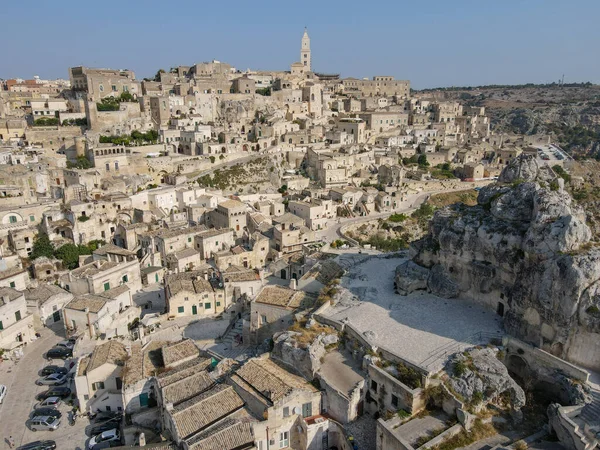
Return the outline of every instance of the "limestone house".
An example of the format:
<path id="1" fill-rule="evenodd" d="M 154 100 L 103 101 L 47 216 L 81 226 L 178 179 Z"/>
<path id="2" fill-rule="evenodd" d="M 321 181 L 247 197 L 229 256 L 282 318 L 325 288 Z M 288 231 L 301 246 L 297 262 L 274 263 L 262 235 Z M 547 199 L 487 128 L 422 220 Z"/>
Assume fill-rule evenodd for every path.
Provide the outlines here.
<path id="1" fill-rule="evenodd" d="M 236 243 L 233 234 L 233 230 L 229 228 L 223 228 L 221 229 L 213 229 L 204 231 L 198 234 L 194 238 L 194 247 L 201 256 L 202 259 L 207 260 L 213 258 L 214 254 L 220 251 L 228 249 Z"/>
<path id="2" fill-rule="evenodd" d="M 242 202 L 235 200 L 227 200 L 219 204 L 215 210 L 210 213 L 210 223 L 216 228 L 228 228 L 233 229 L 236 235 L 240 235 L 243 231 L 247 224 L 246 213 L 247 206 Z"/>
<path id="3" fill-rule="evenodd" d="M 272 219 L 275 226 L 273 229 L 273 241 L 275 250 L 284 254 L 301 250 L 303 246 L 316 241 L 316 237 L 315 232 L 306 227 L 302 218 L 290 213 L 287 213 L 282 216 Z"/>
<path id="4" fill-rule="evenodd" d="M 221 251 L 214 254 L 214 258 L 215 264 L 219 270 L 225 270 L 229 267 L 234 266 L 239 266 L 250 269 L 263 267 L 270 251 L 270 245 L 268 239 L 258 233 L 262 237 L 257 241 L 251 240 L 250 244 L 243 246 L 239 245 L 226 250 Z"/>
<path id="5" fill-rule="evenodd" d="M 61 287 L 75 295 L 92 294 L 99 294 L 118 287 L 124 286 L 128 287 L 131 292 L 138 292 L 141 288 L 141 282 L 140 265 L 136 258 L 126 261 L 115 261 L 102 259 L 93 261 L 69 272 L 61 276 L 59 283 Z"/>
<path id="6" fill-rule="evenodd" d="M 200 316 L 214 316 L 225 311 L 228 305 L 226 300 L 224 288 L 222 280 L 215 272 L 208 273 L 208 271 L 190 271 L 165 276 L 165 297 L 167 305 L 167 311 L 169 315 L 174 317 L 199 315 Z"/>
<path id="7" fill-rule="evenodd" d="M 253 424 L 255 443 L 258 448 L 292 448 L 296 449 L 317 448 L 302 435 L 306 428 L 302 427 L 304 421 L 320 414 L 321 398 L 321 393 L 304 379 L 289 372 L 278 365 L 265 354 L 260 357 L 250 359 L 230 376 L 230 383 L 255 417 L 260 417 L 264 419 Z M 314 435 L 312 439 L 319 439 L 319 445 L 322 441 L 323 435 Z M 323 418 L 322 426 L 326 428 L 327 419 Z"/>
<path id="8" fill-rule="evenodd" d="M 240 266 L 232 265 L 222 271 L 222 275 L 225 287 L 226 296 L 229 302 L 235 301 L 241 297 L 245 296 L 252 299 L 260 290 L 264 282 L 258 269 L 251 269 Z"/>
<path id="9" fill-rule="evenodd" d="M 22 291 L 26 289 L 29 284 L 29 276 L 27 270 L 19 266 L 17 266 L 1 271 L 0 272 L 0 287 L 8 287 Z"/>
<path id="10" fill-rule="evenodd" d="M 306 225 L 312 230 L 320 230 L 325 228 L 328 220 L 337 217 L 333 207 L 333 203 L 331 200 L 321 199 L 313 199 L 308 202 L 304 201 L 290 201 L 288 205 L 289 211 L 293 214 L 303 219 Z"/>
<path id="11" fill-rule="evenodd" d="M 271 337 L 274 333 L 288 329 L 294 323 L 294 314 L 298 311 L 306 308 L 313 304 L 315 299 L 307 293 L 279 286 L 265 286 L 251 303 L 250 308 L 250 313 L 249 336 L 252 342 L 260 343 L 265 339 Z"/>
<path id="12" fill-rule="evenodd" d="M 35 288 L 28 288 L 24 293 L 27 303 L 28 311 L 39 321 L 47 326 L 62 321 L 63 317 L 62 312 L 63 307 L 73 299 L 73 294 L 72 294 L 57 286 L 52 284 L 43 284 Z"/>
<path id="13" fill-rule="evenodd" d="M 157 405 L 156 391 L 153 377 L 164 368 L 162 360 L 162 353 L 161 348 L 167 343 L 153 340 L 144 345 L 139 342 L 131 343 L 130 356 L 125 362 L 122 374 L 123 383 L 122 390 L 122 403 L 126 413 L 130 414 L 143 413 L 148 412 Z M 156 425 L 159 421 L 157 411 L 156 416 Z"/>
<path id="14" fill-rule="evenodd" d="M 123 366 L 128 356 L 125 346 L 117 340 L 113 340 L 95 347 L 94 351 L 89 355 L 82 358 L 78 361 L 76 375 L 74 380 L 76 393 L 80 407 L 82 411 L 123 411 L 122 391 L 122 376 Z"/>
<path id="15" fill-rule="evenodd" d="M 144 253 L 160 253 L 161 259 L 165 260 L 168 254 L 188 248 L 195 248 L 194 237 L 207 229 L 204 225 L 193 226 L 193 227 L 174 229 L 168 229 L 162 228 L 158 230 L 138 233 L 138 241 L 141 246 Z"/>
<path id="16" fill-rule="evenodd" d="M 166 260 L 168 269 L 176 273 L 184 272 L 196 269 L 205 264 L 199 252 L 192 248 L 187 248 L 168 255 Z"/>
<path id="17" fill-rule="evenodd" d="M 23 293 L 9 287 L 0 287 L 0 348 L 7 350 L 12 350 L 31 341 L 34 336 L 33 319 L 33 315 L 28 312 L 26 300 Z"/>
<path id="18" fill-rule="evenodd" d="M 88 294 L 77 296 L 63 308 L 63 319 L 67 334 L 77 334 L 81 332 L 92 338 L 104 335 L 108 337 L 129 335 L 128 324 L 140 315 L 142 309 L 132 304 L 131 291 L 124 285 L 98 294 Z"/>

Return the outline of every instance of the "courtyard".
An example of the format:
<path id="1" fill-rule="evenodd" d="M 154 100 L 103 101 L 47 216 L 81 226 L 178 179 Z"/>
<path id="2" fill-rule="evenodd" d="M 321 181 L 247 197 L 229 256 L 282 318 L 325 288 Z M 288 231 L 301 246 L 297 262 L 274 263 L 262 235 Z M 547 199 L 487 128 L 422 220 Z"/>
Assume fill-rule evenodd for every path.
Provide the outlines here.
<path id="1" fill-rule="evenodd" d="M 338 256 L 338 262 L 348 271 L 341 280 L 341 285 L 351 291 L 355 295 L 351 299 L 345 298 L 323 312 L 324 316 L 340 322 L 346 322 L 365 337 L 373 345 L 388 350 L 408 362 L 419 365 L 431 372 L 437 372 L 442 368 L 448 356 L 469 346 L 487 343 L 490 336 L 502 336 L 501 318 L 492 311 L 462 299 L 443 299 L 425 292 L 417 292 L 407 296 L 400 296 L 394 292 L 394 273 L 396 266 L 407 260 L 403 256 L 368 256 L 356 254 L 346 254 Z"/>

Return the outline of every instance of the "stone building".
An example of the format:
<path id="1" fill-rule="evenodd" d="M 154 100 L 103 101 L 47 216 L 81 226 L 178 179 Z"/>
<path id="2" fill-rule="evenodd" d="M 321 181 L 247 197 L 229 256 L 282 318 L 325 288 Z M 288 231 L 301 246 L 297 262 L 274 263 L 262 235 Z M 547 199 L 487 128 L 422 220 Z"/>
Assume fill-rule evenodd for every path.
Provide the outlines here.
<path id="1" fill-rule="evenodd" d="M 7 350 L 12 350 L 31 341 L 34 336 L 33 319 L 33 315 L 28 312 L 26 300 L 23 293 L 9 287 L 0 287 L 0 348 Z"/>
<path id="2" fill-rule="evenodd" d="M 200 316 L 214 316 L 225 311 L 228 305 L 224 289 L 223 281 L 214 271 L 210 273 L 207 271 L 190 271 L 165 276 L 165 294 L 167 313 L 174 317 L 199 315 Z"/>
<path id="3" fill-rule="evenodd" d="M 28 288 L 24 293 L 27 303 L 28 311 L 38 320 L 43 324 L 49 326 L 63 319 L 62 312 L 63 307 L 73 299 L 73 295 L 58 286 L 51 284 L 43 284 L 36 288 Z"/>
<path id="4" fill-rule="evenodd" d="M 84 411 L 123 411 L 123 399 L 121 391 L 123 383 L 122 378 L 123 367 L 128 355 L 126 348 L 121 342 L 113 340 L 95 347 L 91 355 L 79 359 L 74 380 L 75 388 L 80 409 Z"/>

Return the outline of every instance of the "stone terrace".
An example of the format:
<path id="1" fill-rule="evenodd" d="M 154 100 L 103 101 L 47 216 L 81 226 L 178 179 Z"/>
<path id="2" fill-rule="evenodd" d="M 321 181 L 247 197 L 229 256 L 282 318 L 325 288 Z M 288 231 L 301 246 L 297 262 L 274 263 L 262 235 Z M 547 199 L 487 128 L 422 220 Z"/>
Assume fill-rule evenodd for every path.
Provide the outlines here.
<path id="1" fill-rule="evenodd" d="M 349 290 L 359 298 L 344 298 L 336 304 L 322 313 L 324 317 L 340 322 L 346 320 L 349 324 L 372 344 L 387 350 L 407 361 L 425 368 L 432 372 L 437 372 L 443 367 L 446 353 L 450 354 L 470 345 L 484 342 L 475 342 L 478 333 L 502 335 L 501 318 L 493 312 L 469 302 L 458 299 L 443 299 L 424 292 L 415 293 L 405 297 L 395 293 L 393 284 L 395 267 L 405 261 L 405 258 L 369 257 L 354 255 L 341 255 L 338 262 L 349 271 L 342 279 L 341 285 Z"/>

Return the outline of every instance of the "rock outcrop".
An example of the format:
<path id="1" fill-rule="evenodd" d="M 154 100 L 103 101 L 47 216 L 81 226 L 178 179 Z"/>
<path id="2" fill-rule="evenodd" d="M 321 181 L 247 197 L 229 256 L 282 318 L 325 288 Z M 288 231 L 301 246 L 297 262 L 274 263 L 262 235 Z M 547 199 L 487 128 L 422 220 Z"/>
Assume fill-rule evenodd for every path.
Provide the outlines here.
<path id="1" fill-rule="evenodd" d="M 327 334 L 323 333 L 317 336 L 311 344 L 305 347 L 298 345 L 296 338 L 300 333 L 289 331 L 283 331 L 273 335 L 274 346 L 271 353 L 274 358 L 279 360 L 292 367 L 309 380 L 313 378 L 321 365 L 321 360 L 325 355 L 327 351 L 326 346 L 338 343 L 338 338 L 337 334 Z"/>
<path id="2" fill-rule="evenodd" d="M 448 382 L 453 390 L 457 393 L 469 404 L 483 404 L 506 392 L 510 395 L 511 408 L 515 411 L 519 411 L 527 403 L 524 391 L 510 376 L 506 367 L 496 356 L 496 350 L 491 348 L 482 349 L 474 349 L 468 352 L 455 354 L 448 364 L 447 371 L 450 375 Z"/>
<path id="3" fill-rule="evenodd" d="M 503 171 L 497 183 L 480 190 L 477 206 L 455 205 L 436 211 L 427 236 L 412 245 L 413 260 L 398 267 L 395 281 L 398 292 L 405 295 L 417 289 L 427 289 L 440 296 L 450 298 L 458 296 L 482 303 L 494 309 L 505 318 L 505 327 L 510 334 L 536 345 L 558 356 L 591 368 L 600 369 L 600 271 L 600 250 L 591 243 L 592 236 L 583 210 L 563 187 L 563 183 L 548 166 L 541 166 L 534 156 L 523 155 L 513 160 Z"/>

